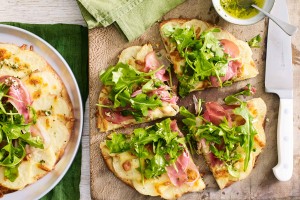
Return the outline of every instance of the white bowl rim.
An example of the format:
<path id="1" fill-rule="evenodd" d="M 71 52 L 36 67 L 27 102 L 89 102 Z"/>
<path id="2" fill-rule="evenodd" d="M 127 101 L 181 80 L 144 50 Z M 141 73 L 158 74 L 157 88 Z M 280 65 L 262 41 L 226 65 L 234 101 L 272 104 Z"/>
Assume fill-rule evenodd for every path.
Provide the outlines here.
<path id="1" fill-rule="evenodd" d="M 265 17 L 266 16 L 262 13 L 261 12 L 254 16 L 250 18 L 246 19 L 239 19 L 231 16 L 226 13 L 222 7 L 220 3 L 220 0 L 212 0 L 213 5 L 217 13 L 225 20 L 231 23 L 239 25 L 249 25 L 257 23 Z M 269 13 L 272 9 L 275 2 L 275 0 L 265 0 L 265 2 L 263 8 L 265 10 Z"/>

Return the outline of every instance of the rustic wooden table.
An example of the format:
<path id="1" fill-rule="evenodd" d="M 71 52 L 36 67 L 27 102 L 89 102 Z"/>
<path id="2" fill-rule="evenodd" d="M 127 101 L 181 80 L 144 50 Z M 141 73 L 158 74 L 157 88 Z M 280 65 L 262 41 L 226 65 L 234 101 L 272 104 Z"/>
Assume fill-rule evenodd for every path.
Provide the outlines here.
<path id="1" fill-rule="evenodd" d="M 75 0 L 8 0 L 10 1 L 2 0 L 0 8 L 0 20 L 3 22 L 17 22 L 37 24 L 53 24 L 57 23 L 72 24 L 76 24 L 86 26 L 86 24 L 81 14 L 78 6 Z M 86 200 L 90 199 L 90 180 L 89 157 L 89 137 L 88 116 L 89 107 L 87 106 L 85 110 L 87 111 L 85 114 L 84 127 L 82 139 L 82 168 L 80 188 L 80 199 Z"/>

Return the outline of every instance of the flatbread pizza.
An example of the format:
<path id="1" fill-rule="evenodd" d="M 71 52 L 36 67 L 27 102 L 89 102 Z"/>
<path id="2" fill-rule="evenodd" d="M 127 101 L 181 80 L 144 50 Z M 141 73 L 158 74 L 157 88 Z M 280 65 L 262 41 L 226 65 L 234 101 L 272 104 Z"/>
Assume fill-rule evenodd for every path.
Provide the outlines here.
<path id="1" fill-rule="evenodd" d="M 146 44 L 143 46 L 133 46 L 126 49 L 121 52 L 118 63 L 114 66 L 111 66 L 104 71 L 100 71 L 100 80 L 102 83 L 102 88 L 99 96 L 98 111 L 98 128 L 102 131 L 107 131 L 119 128 L 131 124 L 135 124 L 142 123 L 165 117 L 174 116 L 178 113 L 179 109 L 176 103 L 178 99 L 177 95 L 173 92 L 173 88 L 169 84 L 171 80 L 166 66 L 163 65 L 150 44 Z"/>
<path id="2" fill-rule="evenodd" d="M 248 177 L 253 169 L 256 160 L 258 156 L 262 151 L 266 143 L 266 138 L 264 128 L 263 129 L 266 112 L 266 103 L 260 98 L 255 98 L 245 102 L 237 99 L 236 96 L 230 96 L 225 99 L 227 104 L 221 104 L 217 102 L 206 102 L 204 112 L 200 114 L 200 106 L 198 110 L 198 116 L 191 113 L 182 106 L 180 112 L 184 117 L 183 122 L 188 128 L 189 132 L 189 138 L 193 138 L 194 141 L 197 141 L 197 149 L 203 154 L 208 165 L 220 189 L 227 187 L 236 182 Z M 233 102 L 237 102 L 239 104 L 230 104 Z"/>
<path id="3" fill-rule="evenodd" d="M 249 46 L 246 42 L 236 39 L 233 35 L 228 32 L 201 20 L 193 19 L 171 19 L 160 23 L 160 31 L 161 37 L 173 66 L 175 72 L 179 81 L 179 94 L 182 98 L 192 91 L 201 90 L 211 87 L 220 87 L 230 85 L 234 82 L 244 80 L 254 77 L 259 73 L 252 58 L 252 52 Z"/>
<path id="4" fill-rule="evenodd" d="M 100 147 L 104 160 L 111 171 L 120 179 L 127 184 L 135 189 L 142 194 L 152 196 L 159 196 L 165 199 L 175 199 L 188 192 L 198 192 L 204 189 L 205 185 L 201 178 L 198 169 L 194 163 L 190 154 L 186 146 L 184 137 L 178 128 L 175 120 L 173 121 L 168 118 L 161 122 L 149 127 L 135 129 L 132 134 L 113 133 L 109 135 L 107 140 L 101 142 Z"/>
<path id="5" fill-rule="evenodd" d="M 22 45 L 21 47 L 11 44 L 0 43 L 0 115 L 1 119 L 0 124 L 1 135 L 0 140 L 0 193 L 3 194 L 17 190 L 21 190 L 27 185 L 33 183 L 55 168 L 54 167 L 63 154 L 66 146 L 72 134 L 74 121 L 73 110 L 68 94 L 64 85 L 60 78 L 52 68 L 41 56 L 34 52 L 32 46 Z"/>

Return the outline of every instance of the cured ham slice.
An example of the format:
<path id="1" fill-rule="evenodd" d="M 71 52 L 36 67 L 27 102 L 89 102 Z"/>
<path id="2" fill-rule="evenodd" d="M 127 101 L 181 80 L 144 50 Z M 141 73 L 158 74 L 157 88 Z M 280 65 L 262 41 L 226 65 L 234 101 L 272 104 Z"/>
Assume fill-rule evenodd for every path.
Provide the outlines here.
<path id="1" fill-rule="evenodd" d="M 204 112 L 203 116 L 207 121 L 211 122 L 215 125 L 219 125 L 220 123 L 226 119 L 228 122 L 229 126 L 231 126 L 234 113 L 233 114 L 233 109 L 237 107 L 236 105 L 221 105 L 216 102 L 207 102 L 205 105 L 206 110 Z"/>
<path id="2" fill-rule="evenodd" d="M 176 166 L 170 166 L 166 168 L 167 172 L 168 175 L 173 185 L 179 187 L 185 183 L 186 183 L 190 185 L 194 185 L 193 184 L 199 177 L 200 176 L 197 168 L 193 162 L 191 161 L 190 156 L 188 151 L 184 151 L 182 155 L 180 155 L 174 165 Z"/>
<path id="3" fill-rule="evenodd" d="M 226 72 L 225 76 L 221 77 L 220 78 L 222 82 L 224 82 L 231 79 L 237 75 L 238 70 L 241 66 L 241 63 L 237 61 L 229 61 L 228 67 Z M 211 83 L 213 87 L 219 87 L 220 85 L 220 84 L 217 77 L 213 76 L 211 76 L 210 79 Z"/>
<path id="4" fill-rule="evenodd" d="M 224 39 L 220 41 L 220 42 L 224 49 L 224 52 L 228 54 L 231 58 L 235 58 L 239 56 L 240 53 L 237 45 L 231 41 L 226 39 Z M 220 78 L 222 82 L 229 80 L 236 76 L 239 68 L 241 67 L 241 63 L 239 61 L 235 61 L 231 60 L 233 61 L 229 61 L 227 70 L 225 76 L 221 77 Z M 210 79 L 213 87 L 219 87 L 220 85 L 220 84 L 217 77 L 213 76 L 211 76 Z"/>
<path id="5" fill-rule="evenodd" d="M 151 51 L 153 52 L 148 53 L 145 58 L 145 66 L 144 70 L 145 72 L 149 72 L 151 70 L 155 70 L 161 66 L 162 66 L 158 59 L 157 59 L 156 55 L 154 51 Z M 161 69 L 155 74 L 158 79 L 162 81 L 168 81 L 169 79 L 169 78 L 168 74 L 167 74 L 165 69 Z"/>
<path id="6" fill-rule="evenodd" d="M 224 49 L 224 52 L 228 54 L 228 56 L 229 54 L 231 58 L 235 58 L 239 56 L 240 52 L 238 46 L 233 42 L 227 39 L 222 39 L 220 42 Z"/>
<path id="7" fill-rule="evenodd" d="M 26 88 L 21 81 L 17 78 L 10 76 L 3 76 L 1 77 L 0 78 L 0 82 L 4 83 L 5 84 L 10 87 L 9 88 L 8 94 L 9 96 L 7 102 L 11 103 L 17 110 L 18 112 L 19 113 L 23 115 L 26 122 L 28 122 L 29 118 L 29 113 L 28 106 L 30 106 L 32 102 L 29 94 Z"/>

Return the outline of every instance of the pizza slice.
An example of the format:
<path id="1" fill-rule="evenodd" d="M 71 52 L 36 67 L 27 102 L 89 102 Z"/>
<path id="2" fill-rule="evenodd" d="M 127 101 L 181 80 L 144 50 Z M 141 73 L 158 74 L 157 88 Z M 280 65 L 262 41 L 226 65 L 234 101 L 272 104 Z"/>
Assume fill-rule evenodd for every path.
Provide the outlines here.
<path id="1" fill-rule="evenodd" d="M 211 87 L 220 87 L 229 85 L 234 82 L 254 77 L 259 73 L 252 58 L 252 51 L 247 43 L 237 39 L 232 35 L 226 31 L 202 21 L 194 19 L 190 20 L 184 19 L 172 19 L 162 22 L 160 25 L 160 33 L 165 47 L 174 66 L 174 70 L 180 83 L 179 88 L 179 94 L 183 97 L 193 91 L 205 89 Z"/>
<path id="2" fill-rule="evenodd" d="M 205 187 L 198 170 L 194 163 L 185 143 L 185 139 L 179 129 L 175 120 L 172 121 L 168 118 L 163 121 L 152 126 L 144 128 L 138 128 L 134 130 L 132 134 L 113 133 L 109 135 L 107 140 L 101 142 L 100 147 L 104 160 L 111 171 L 121 180 L 135 189 L 142 194 L 153 196 L 159 196 L 165 199 L 175 199 L 188 192 L 197 192 L 203 190 Z"/>
<path id="3" fill-rule="evenodd" d="M 73 107 L 66 88 L 61 79 L 44 58 L 39 55 L 34 51 L 32 46 L 23 45 L 20 47 L 12 44 L 0 43 L 0 129 L 1 135 L 0 139 L 1 143 L 0 148 L 1 155 L 0 160 L 0 196 L 7 193 L 22 189 L 26 186 L 35 182 L 42 177 L 55 168 L 56 164 L 61 158 L 68 143 L 72 135 L 75 118 L 73 112 Z"/>
<path id="4" fill-rule="evenodd" d="M 123 50 L 119 57 L 119 61 L 115 66 L 111 66 L 100 74 L 100 80 L 102 83 L 102 88 L 99 96 L 98 125 L 101 131 L 106 131 L 116 129 L 131 124 L 135 124 L 154 120 L 160 118 L 171 116 L 175 116 L 178 112 L 179 108 L 175 102 L 179 99 L 167 83 L 171 81 L 166 68 L 157 57 L 150 44 L 146 44 L 143 46 L 133 46 Z"/>
<path id="5" fill-rule="evenodd" d="M 197 143 L 198 152 L 201 152 L 204 156 L 207 163 L 210 168 L 217 183 L 221 189 L 225 188 L 233 183 L 246 178 L 251 172 L 255 164 L 256 159 L 266 144 L 265 132 L 263 126 L 266 113 L 266 105 L 261 98 L 255 98 L 245 102 L 238 99 L 235 94 L 224 99 L 227 104 L 220 104 L 216 102 L 206 102 L 204 112 L 195 116 L 183 107 L 180 108 L 180 113 L 186 118 L 182 120 L 189 130 L 188 138 L 193 138 Z M 201 108 L 197 106 L 196 110 L 201 112 Z M 239 104 L 230 104 L 233 102 L 237 103 Z"/>

